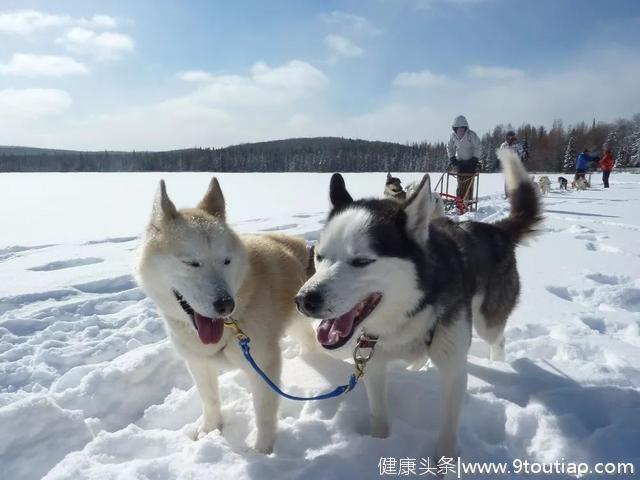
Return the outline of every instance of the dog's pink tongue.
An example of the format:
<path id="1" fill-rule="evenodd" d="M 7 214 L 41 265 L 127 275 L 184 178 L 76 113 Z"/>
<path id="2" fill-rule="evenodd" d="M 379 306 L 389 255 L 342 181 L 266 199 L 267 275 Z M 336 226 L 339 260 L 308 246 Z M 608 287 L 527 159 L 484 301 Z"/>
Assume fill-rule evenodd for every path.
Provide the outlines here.
<path id="1" fill-rule="evenodd" d="M 356 308 L 336 319 L 326 319 L 321 322 L 317 330 L 317 339 L 320 344 L 327 346 L 335 345 L 342 338 L 347 336 L 351 333 L 356 314 Z"/>
<path id="2" fill-rule="evenodd" d="M 198 329 L 198 333 L 199 337 L 204 344 L 211 344 L 219 342 L 222 337 L 224 329 L 224 323 L 222 319 L 214 319 L 200 315 L 196 312 L 194 312 L 194 316 Z"/>
<path id="3" fill-rule="evenodd" d="M 317 329 L 316 336 L 319 343 L 323 345 L 330 345 L 335 344 L 337 340 L 332 342 L 330 339 L 330 332 L 334 322 L 334 319 L 324 319 L 320 324 Z"/>

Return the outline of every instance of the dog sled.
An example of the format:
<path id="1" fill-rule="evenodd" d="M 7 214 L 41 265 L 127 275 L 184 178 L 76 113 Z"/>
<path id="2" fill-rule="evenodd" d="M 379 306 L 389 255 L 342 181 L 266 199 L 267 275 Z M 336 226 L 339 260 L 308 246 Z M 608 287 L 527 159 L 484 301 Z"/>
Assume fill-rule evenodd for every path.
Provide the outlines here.
<path id="1" fill-rule="evenodd" d="M 443 172 L 434 189 L 441 197 L 445 206 L 445 212 L 448 214 L 456 214 L 461 215 L 469 211 L 476 211 L 478 203 L 479 181 L 480 176 L 479 173 L 459 173 L 448 171 Z M 455 179 L 456 188 L 454 189 L 452 179 Z"/>

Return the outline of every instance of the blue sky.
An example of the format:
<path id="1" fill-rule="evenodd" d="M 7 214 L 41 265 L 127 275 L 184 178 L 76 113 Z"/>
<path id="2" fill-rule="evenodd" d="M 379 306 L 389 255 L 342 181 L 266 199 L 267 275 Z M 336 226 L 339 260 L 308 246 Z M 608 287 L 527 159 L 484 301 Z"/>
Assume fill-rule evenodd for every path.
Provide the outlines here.
<path id="1" fill-rule="evenodd" d="M 160 149 L 196 146 L 214 146 L 287 137 L 329 135 L 398 141 L 441 140 L 447 137 L 453 116 L 464 113 L 480 135 L 498 123 L 550 125 L 557 117 L 568 123 L 595 118 L 606 121 L 640 111 L 640 2 L 633 0 L 528 0 L 190 1 L 62 1 L 0 1 L 0 143 L 83 149 Z"/>

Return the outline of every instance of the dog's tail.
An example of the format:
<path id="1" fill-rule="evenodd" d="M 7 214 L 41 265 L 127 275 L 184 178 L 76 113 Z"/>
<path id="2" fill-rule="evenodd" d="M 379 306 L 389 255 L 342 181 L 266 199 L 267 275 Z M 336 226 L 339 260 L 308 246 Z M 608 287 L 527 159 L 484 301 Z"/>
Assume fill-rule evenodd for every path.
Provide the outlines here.
<path id="1" fill-rule="evenodd" d="M 511 205 L 511 211 L 507 218 L 497 222 L 496 225 L 506 231 L 515 243 L 520 243 L 535 232 L 535 228 L 542 220 L 542 207 L 538 193 L 533 183 L 530 179 L 518 155 L 510 149 L 501 149 L 497 152 L 505 177 L 506 187 Z"/>

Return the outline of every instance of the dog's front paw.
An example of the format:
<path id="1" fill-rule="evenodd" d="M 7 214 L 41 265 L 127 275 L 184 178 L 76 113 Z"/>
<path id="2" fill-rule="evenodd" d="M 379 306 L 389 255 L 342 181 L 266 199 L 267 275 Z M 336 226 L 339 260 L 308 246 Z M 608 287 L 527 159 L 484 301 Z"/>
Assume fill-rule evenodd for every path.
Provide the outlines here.
<path id="1" fill-rule="evenodd" d="M 192 437 L 196 441 L 201 439 L 207 436 L 211 432 L 217 430 L 222 432 L 222 423 L 221 419 L 217 419 L 205 420 L 203 419 L 196 427 Z"/>
<path id="2" fill-rule="evenodd" d="M 371 417 L 371 436 L 378 438 L 388 438 L 390 431 L 389 424 L 386 418 L 379 418 Z"/>
<path id="3" fill-rule="evenodd" d="M 256 453 L 267 455 L 272 453 L 273 451 L 274 440 L 262 439 L 258 439 L 255 443 L 251 450 Z"/>

